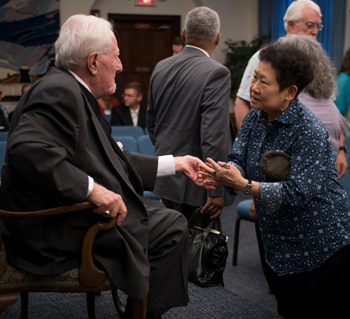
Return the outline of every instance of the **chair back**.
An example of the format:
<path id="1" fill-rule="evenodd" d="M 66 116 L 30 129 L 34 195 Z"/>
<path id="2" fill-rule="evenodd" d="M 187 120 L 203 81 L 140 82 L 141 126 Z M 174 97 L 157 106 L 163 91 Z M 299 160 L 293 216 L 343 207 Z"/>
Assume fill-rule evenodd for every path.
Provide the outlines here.
<path id="1" fill-rule="evenodd" d="M 108 122 L 109 124 L 111 121 L 111 114 L 103 114 L 103 116 Z"/>
<path id="2" fill-rule="evenodd" d="M 155 148 L 155 146 L 153 145 L 151 140 L 149 136 L 148 135 L 145 135 L 138 137 L 137 142 L 138 152 L 145 155 L 153 155 Z"/>
<path id="3" fill-rule="evenodd" d="M 112 136 L 131 136 L 135 138 L 136 139 L 140 136 L 144 135 L 144 130 L 139 126 L 112 126 Z"/>
<path id="4" fill-rule="evenodd" d="M 0 141 L 0 171 L 5 162 L 5 158 L 7 143 L 6 141 Z"/>
<path id="5" fill-rule="evenodd" d="M 8 132 L 0 132 L 0 141 L 5 141 L 6 143 L 8 136 Z"/>
<path id="6" fill-rule="evenodd" d="M 135 138 L 131 136 L 112 136 L 116 142 L 121 142 L 123 145 L 123 149 L 126 149 L 133 152 L 138 152 L 137 143 Z"/>

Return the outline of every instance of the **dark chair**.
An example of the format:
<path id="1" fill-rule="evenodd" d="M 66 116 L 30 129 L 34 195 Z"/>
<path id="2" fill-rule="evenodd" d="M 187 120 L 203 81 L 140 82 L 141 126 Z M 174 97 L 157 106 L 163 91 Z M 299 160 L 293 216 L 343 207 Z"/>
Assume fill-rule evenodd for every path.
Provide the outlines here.
<path id="1" fill-rule="evenodd" d="M 235 230 L 233 248 L 233 256 L 232 265 L 235 266 L 237 265 L 237 261 L 238 247 L 239 237 L 240 223 L 242 219 L 247 221 L 254 222 L 256 221 L 254 219 L 250 217 L 249 213 L 250 209 L 250 205 L 252 201 L 253 200 L 245 200 L 238 203 L 237 208 L 237 215 L 238 215 L 235 222 Z"/>
<path id="2" fill-rule="evenodd" d="M 97 222 L 89 228 L 85 235 L 82 245 L 81 254 L 81 266 L 58 275 L 54 276 L 45 276 L 35 275 L 13 267 L 7 262 L 5 249 L 0 230 L 0 315 L 8 307 L 17 301 L 19 292 L 21 297 L 21 319 L 28 319 L 28 298 L 29 292 L 82 292 L 86 293 L 87 297 L 88 319 L 95 319 L 95 294 L 102 291 L 111 290 L 114 304 L 118 313 L 122 315 L 125 309 L 118 297 L 117 289 L 110 280 L 107 274 L 96 266 L 93 261 L 92 252 L 93 243 L 99 231 L 109 230 L 115 226 L 115 218 L 111 218 L 105 222 Z M 0 218 L 29 218 L 62 214 L 94 208 L 90 203 L 85 202 L 72 205 L 32 212 L 12 212 L 0 210 Z M 143 299 L 137 300 L 130 298 L 133 315 L 133 319 L 145 318 L 147 309 L 147 296 Z"/>

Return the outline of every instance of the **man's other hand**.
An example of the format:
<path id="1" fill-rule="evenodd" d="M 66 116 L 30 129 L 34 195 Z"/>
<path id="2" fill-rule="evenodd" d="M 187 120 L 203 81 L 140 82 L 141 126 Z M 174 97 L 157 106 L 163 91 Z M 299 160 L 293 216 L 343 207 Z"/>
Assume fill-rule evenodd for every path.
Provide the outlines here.
<path id="1" fill-rule="evenodd" d="M 93 211 L 98 214 L 102 214 L 108 211 L 108 217 L 117 217 L 116 224 L 119 227 L 125 218 L 127 213 L 127 209 L 123 200 L 120 195 L 115 193 L 96 183 L 94 183 L 93 189 L 89 196 L 88 195 L 87 200 L 91 203 L 97 207 Z"/>

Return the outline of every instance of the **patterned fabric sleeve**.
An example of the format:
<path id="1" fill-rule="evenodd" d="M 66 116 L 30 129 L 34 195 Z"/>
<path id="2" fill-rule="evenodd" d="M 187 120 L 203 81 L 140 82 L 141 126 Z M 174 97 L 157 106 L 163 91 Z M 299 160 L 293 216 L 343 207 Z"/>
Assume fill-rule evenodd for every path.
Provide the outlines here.
<path id="1" fill-rule="evenodd" d="M 233 145 L 231 152 L 228 156 L 227 160 L 230 165 L 234 165 L 241 173 L 244 178 L 246 178 L 247 156 L 247 150 L 249 141 L 250 133 L 250 127 L 251 123 L 256 116 L 256 110 L 251 110 L 246 116 L 243 121 L 242 127 L 241 127 Z M 238 191 L 233 188 L 225 187 L 226 191 L 231 195 L 237 196 Z"/>
<path id="2" fill-rule="evenodd" d="M 262 203 L 271 213 L 283 207 L 294 208 L 299 208 L 304 206 L 312 200 L 318 194 L 324 193 L 327 187 L 326 182 L 330 167 L 330 163 L 334 163 L 335 158 L 332 150 L 328 143 L 320 132 L 316 130 L 312 131 L 305 128 L 305 130 L 294 143 L 295 147 L 291 155 L 290 164 L 290 171 L 287 180 L 277 183 L 260 183 L 259 187 L 261 194 L 261 199 Z"/>

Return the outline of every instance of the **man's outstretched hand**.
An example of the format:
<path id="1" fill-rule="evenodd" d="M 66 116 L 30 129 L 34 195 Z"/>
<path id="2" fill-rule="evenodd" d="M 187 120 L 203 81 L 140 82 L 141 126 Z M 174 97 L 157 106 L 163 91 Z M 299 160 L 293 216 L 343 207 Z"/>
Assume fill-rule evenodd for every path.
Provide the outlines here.
<path id="1" fill-rule="evenodd" d="M 199 169 L 199 164 L 204 164 L 201 160 L 197 158 L 192 156 L 186 155 L 187 156 L 178 157 L 174 157 L 175 169 L 176 172 L 179 172 L 183 174 L 198 186 L 209 190 L 215 190 L 215 187 L 211 185 L 207 185 L 198 179 L 198 175 L 200 168 Z"/>

